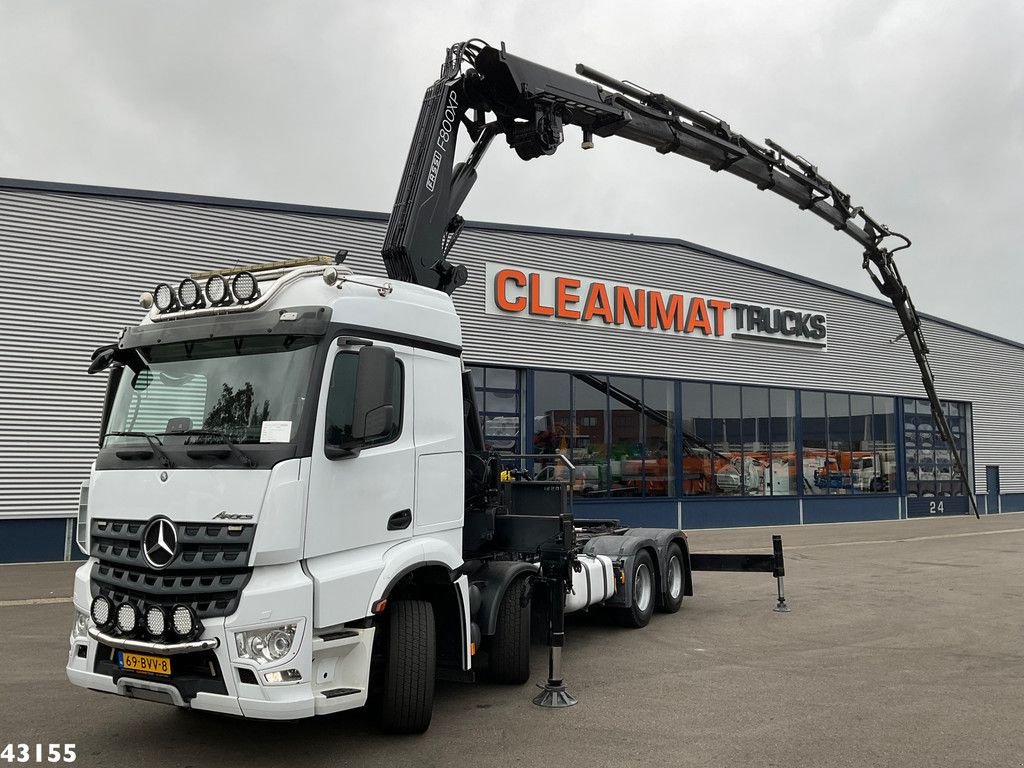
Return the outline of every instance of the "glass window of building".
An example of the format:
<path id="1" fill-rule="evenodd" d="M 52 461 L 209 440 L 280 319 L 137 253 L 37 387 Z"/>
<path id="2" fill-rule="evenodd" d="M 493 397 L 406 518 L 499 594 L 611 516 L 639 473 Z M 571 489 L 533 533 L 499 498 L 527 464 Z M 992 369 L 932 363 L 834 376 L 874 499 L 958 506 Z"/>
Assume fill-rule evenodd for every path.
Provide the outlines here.
<path id="1" fill-rule="evenodd" d="M 748 495 L 766 496 L 771 494 L 770 470 L 771 466 L 771 440 L 770 391 L 765 388 L 744 386 L 742 390 L 742 448 L 740 463 L 743 492 Z"/>
<path id="2" fill-rule="evenodd" d="M 682 490 L 685 495 L 711 495 L 714 491 L 714 465 L 716 460 L 713 446 L 712 429 L 711 384 L 684 382 L 682 386 L 681 398 L 682 420 Z"/>
<path id="3" fill-rule="evenodd" d="M 675 389 L 673 382 L 646 378 L 643 382 L 644 407 L 643 414 L 643 449 L 644 495 L 650 497 L 662 497 L 675 495 L 675 457 L 674 453 Z"/>
<path id="4" fill-rule="evenodd" d="M 611 417 L 609 447 L 610 493 L 615 496 L 642 496 L 644 487 L 643 394 L 643 380 L 638 378 L 608 377 L 609 406 Z"/>
<path id="5" fill-rule="evenodd" d="M 683 383 L 683 493 L 687 495 L 788 495 L 797 493 L 795 395 L 795 391 L 731 385 Z"/>
<path id="6" fill-rule="evenodd" d="M 572 399 L 573 417 L 570 421 L 569 447 L 575 468 L 574 486 L 576 493 L 585 496 L 606 496 L 609 491 L 609 477 L 607 423 L 607 377 L 585 374 L 574 374 L 572 384 Z"/>
<path id="7" fill-rule="evenodd" d="M 491 367 L 476 367 L 471 369 L 474 383 L 474 392 L 484 437 L 485 447 L 503 453 L 521 453 L 520 393 L 519 370 Z"/>
<path id="8" fill-rule="evenodd" d="M 932 414 L 930 404 L 925 400 L 905 399 L 904 404 L 904 448 L 906 456 L 906 476 L 908 497 L 925 497 L 963 495 L 964 491 L 960 474 L 956 466 L 955 454 L 944 441 Z M 965 403 L 943 402 L 942 407 L 955 442 L 955 450 L 967 468 L 971 468 L 970 441 L 970 405 Z"/>
<path id="9" fill-rule="evenodd" d="M 824 494 L 828 492 L 828 481 L 826 470 L 828 455 L 827 430 L 825 402 L 825 394 L 821 392 L 800 392 L 802 438 L 802 455 L 801 480 L 804 494 Z"/>
<path id="10" fill-rule="evenodd" d="M 548 479 L 569 480 L 569 472 L 565 464 L 553 457 L 558 454 L 568 456 L 570 449 L 571 388 L 569 374 L 536 370 L 533 375 L 533 396 L 534 406 L 532 430 L 532 453 L 541 457 L 533 462 L 532 470 L 538 479 Z"/>
<path id="11" fill-rule="evenodd" d="M 797 459 L 796 434 L 796 394 L 794 390 L 772 389 L 770 393 L 770 419 L 771 429 L 770 440 L 771 456 L 766 482 L 772 496 L 791 495 L 797 494 L 800 475 Z"/>

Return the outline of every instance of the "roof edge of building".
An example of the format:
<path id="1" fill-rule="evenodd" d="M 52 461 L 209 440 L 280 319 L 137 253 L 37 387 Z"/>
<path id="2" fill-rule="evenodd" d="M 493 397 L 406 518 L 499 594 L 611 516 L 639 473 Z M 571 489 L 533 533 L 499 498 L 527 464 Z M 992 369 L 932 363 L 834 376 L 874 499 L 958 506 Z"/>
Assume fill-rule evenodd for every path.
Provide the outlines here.
<path id="1" fill-rule="evenodd" d="M 386 213 L 362 210 L 224 197 L 61 182 L 43 181 L 0 177 L 0 189 L 24 190 L 143 200 L 321 216 L 350 218 L 375 221 L 387 221 L 389 217 Z M 680 238 L 626 234 L 492 222 L 466 221 L 466 228 L 487 231 L 502 231 L 559 237 L 666 245 L 685 248 L 888 308 L 892 304 L 882 299 L 709 247 Z M 926 313 L 918 313 L 924 319 L 1023 350 L 1023 343 Z"/>

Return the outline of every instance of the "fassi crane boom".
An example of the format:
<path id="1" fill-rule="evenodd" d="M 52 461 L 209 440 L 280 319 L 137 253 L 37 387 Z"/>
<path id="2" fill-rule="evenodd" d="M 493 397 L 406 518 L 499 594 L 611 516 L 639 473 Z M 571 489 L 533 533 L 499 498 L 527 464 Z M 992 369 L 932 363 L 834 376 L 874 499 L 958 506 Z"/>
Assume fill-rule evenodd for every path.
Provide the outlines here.
<path id="1" fill-rule="evenodd" d="M 733 131 L 724 120 L 686 106 L 666 96 L 612 78 L 581 64 L 575 71 L 598 84 L 552 70 L 474 40 L 450 46 L 439 79 L 427 90 L 390 221 L 382 253 L 389 276 L 451 293 L 467 279 L 466 267 L 449 263 L 447 257 L 464 224 L 459 209 L 476 180 L 476 168 L 492 140 L 500 133 L 523 160 L 553 154 L 563 140 L 563 125 L 574 125 L 582 128 L 584 149 L 593 148 L 593 137 L 619 136 L 654 148 L 661 154 L 675 153 L 709 166 L 713 171 L 726 171 L 790 200 L 853 238 L 864 248 L 863 265 L 882 294 L 893 303 L 917 361 L 936 424 L 953 455 L 974 513 L 979 515 L 967 473 L 939 401 L 918 314 L 892 256 L 911 245 L 910 240 L 870 217 L 810 162 L 768 139 L 764 147 Z M 464 162 L 456 164 L 453 157 L 459 125 L 464 125 L 475 144 Z M 890 237 L 898 240 L 894 249 L 882 246 Z"/>

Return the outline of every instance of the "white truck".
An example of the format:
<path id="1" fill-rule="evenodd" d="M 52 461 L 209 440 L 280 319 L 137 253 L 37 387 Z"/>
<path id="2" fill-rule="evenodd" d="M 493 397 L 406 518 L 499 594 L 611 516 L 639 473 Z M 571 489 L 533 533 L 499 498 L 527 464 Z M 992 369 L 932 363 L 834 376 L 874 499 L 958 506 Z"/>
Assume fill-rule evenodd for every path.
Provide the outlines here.
<path id="1" fill-rule="evenodd" d="M 624 529 L 613 520 L 577 520 L 570 505 L 571 482 L 531 479 L 537 457 L 512 457 L 512 468 L 485 450 L 451 292 L 466 280 L 466 269 L 446 261 L 463 221 L 457 214 L 489 141 L 501 133 L 524 160 L 555 152 L 565 123 L 581 126 L 586 148 L 599 136 L 620 135 L 759 182 L 844 229 L 866 246 L 886 288 L 901 288 L 896 305 L 906 323 L 917 319 L 881 240 L 889 234 L 803 161 L 753 144 L 703 113 L 584 68 L 577 70 L 615 91 L 541 67 L 488 46 L 465 42 L 450 48 L 441 78 L 428 90 L 383 249 L 388 279 L 354 275 L 337 259 L 316 258 L 195 275 L 142 294 L 146 318 L 94 353 L 90 373 L 109 370 L 100 446 L 80 503 L 79 543 L 90 558 L 76 573 L 67 675 L 72 683 L 92 690 L 246 717 L 288 719 L 337 712 L 376 701 L 386 730 L 419 733 L 430 723 L 435 677 L 471 679 L 478 670 L 499 683 L 523 683 L 529 679 L 531 620 L 547 626 L 548 681 L 535 701 L 547 707 L 573 704 L 560 672 L 565 613 L 600 605 L 626 626 L 643 627 L 656 609 L 674 613 L 691 590 L 693 570 L 761 570 L 778 576 L 781 608 L 782 540 L 767 555 L 691 555 L 682 530 Z M 454 167 L 452 155 L 459 122 L 477 142 L 466 162 Z M 910 326 L 915 353 L 920 329 Z"/>

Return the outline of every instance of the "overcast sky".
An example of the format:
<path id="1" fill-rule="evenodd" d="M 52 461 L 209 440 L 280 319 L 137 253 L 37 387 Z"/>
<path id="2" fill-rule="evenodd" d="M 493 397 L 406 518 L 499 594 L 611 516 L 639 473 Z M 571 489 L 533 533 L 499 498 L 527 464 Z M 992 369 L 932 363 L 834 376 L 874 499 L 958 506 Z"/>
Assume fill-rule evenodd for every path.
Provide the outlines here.
<path id="1" fill-rule="evenodd" d="M 1024 1 L 846 0 L 783 2 L 762 0 L 642 2 L 449 2 L 190 0 L 0 0 L 0 176 L 385 211 L 390 211 L 424 90 L 436 76 L 449 43 L 474 36 L 566 73 L 579 61 L 718 115 L 751 139 L 769 137 L 811 160 L 870 214 L 915 241 L 898 262 L 919 310 L 1021 341 L 1022 233 L 1024 145 Z M 855 243 L 791 204 L 736 178 L 613 137 L 584 154 L 574 128 L 556 155 L 524 163 L 500 144 L 491 149 L 463 213 L 468 219 L 682 238 L 866 293 L 873 292 Z"/>

